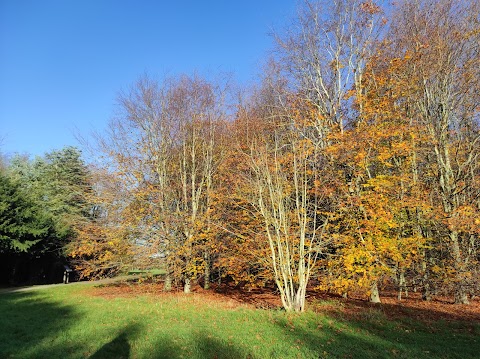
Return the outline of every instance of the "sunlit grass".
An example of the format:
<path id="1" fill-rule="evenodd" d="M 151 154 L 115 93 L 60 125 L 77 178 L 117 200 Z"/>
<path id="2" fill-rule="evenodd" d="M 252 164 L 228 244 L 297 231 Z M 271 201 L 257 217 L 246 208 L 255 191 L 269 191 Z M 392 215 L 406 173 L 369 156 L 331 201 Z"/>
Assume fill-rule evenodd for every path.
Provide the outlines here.
<path id="1" fill-rule="evenodd" d="M 143 275 L 148 277 L 149 276 L 156 276 L 163 275 L 167 272 L 163 269 L 159 268 L 152 268 L 154 269 L 141 270 L 137 269 L 128 271 L 127 275 Z"/>
<path id="2" fill-rule="evenodd" d="M 180 294 L 159 296 L 147 295 L 120 297 L 101 297 L 92 295 L 91 285 L 65 285 L 25 292 L 7 293 L 0 294 L 0 358 L 335 358 L 393 358 L 476 358 L 480 352 L 479 323 L 453 322 L 439 322 L 434 329 L 419 322 L 403 319 L 399 321 L 388 320 L 381 310 L 371 309 L 355 321 L 335 318 L 324 314 L 308 311 L 301 315 L 289 314 L 279 310 L 259 310 L 244 306 L 231 306 L 218 300 L 208 302 L 209 297 L 198 293 L 188 295 Z"/>

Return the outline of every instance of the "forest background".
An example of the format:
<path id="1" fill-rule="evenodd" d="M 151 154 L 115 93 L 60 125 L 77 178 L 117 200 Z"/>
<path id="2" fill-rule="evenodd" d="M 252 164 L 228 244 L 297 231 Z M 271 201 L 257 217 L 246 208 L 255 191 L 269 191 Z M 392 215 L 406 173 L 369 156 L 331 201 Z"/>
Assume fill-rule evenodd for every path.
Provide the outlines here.
<path id="1" fill-rule="evenodd" d="M 382 288 L 395 286 L 400 299 L 408 290 L 421 291 L 424 301 L 437 294 L 451 295 L 456 303 L 466 304 L 479 291 L 480 181 L 480 58 L 479 2 L 452 0 L 404 0 L 393 6 L 372 1 L 340 0 L 302 3 L 297 16 L 284 32 L 275 35 L 276 46 L 256 87 L 239 90 L 225 78 L 208 79 L 196 74 L 174 76 L 160 81 L 145 75 L 118 96 L 117 111 L 107 130 L 90 138 L 85 150 L 95 152 L 95 161 L 86 162 L 77 148 L 68 147 L 34 159 L 18 156 L 3 160 L 0 179 L 0 257 L 2 282 L 57 282 L 67 262 L 85 279 L 113 276 L 131 269 L 162 268 L 165 291 L 181 285 L 187 293 L 196 282 L 209 289 L 212 281 L 246 287 L 271 287 L 277 289 L 286 310 L 304 311 L 307 289 L 341 294 L 362 293 L 378 303 Z"/>

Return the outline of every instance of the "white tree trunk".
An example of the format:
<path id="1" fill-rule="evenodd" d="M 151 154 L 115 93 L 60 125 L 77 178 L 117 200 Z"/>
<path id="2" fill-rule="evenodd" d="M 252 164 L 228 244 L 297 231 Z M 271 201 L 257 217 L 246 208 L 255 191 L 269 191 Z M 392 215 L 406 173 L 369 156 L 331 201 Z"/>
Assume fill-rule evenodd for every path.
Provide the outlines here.
<path id="1" fill-rule="evenodd" d="M 191 293 L 191 279 L 188 277 L 186 277 L 184 281 L 184 293 L 188 294 Z"/>
<path id="2" fill-rule="evenodd" d="M 381 303 L 377 282 L 376 281 L 372 284 L 371 288 L 370 301 L 373 303 Z"/>

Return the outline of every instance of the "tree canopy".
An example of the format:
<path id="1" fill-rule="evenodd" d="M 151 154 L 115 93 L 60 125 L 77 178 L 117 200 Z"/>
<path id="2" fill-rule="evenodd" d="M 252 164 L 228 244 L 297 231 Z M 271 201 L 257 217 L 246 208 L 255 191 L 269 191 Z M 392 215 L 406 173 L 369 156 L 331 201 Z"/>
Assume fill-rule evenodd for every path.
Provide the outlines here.
<path id="1" fill-rule="evenodd" d="M 480 121 L 479 103 L 480 89 L 480 30 L 478 1 L 440 0 L 405 0 L 395 5 L 356 0 L 305 1 L 291 26 L 275 35 L 275 49 L 257 86 L 233 95 L 227 80 L 213 81 L 198 75 L 180 75 L 158 81 L 145 75 L 118 97 L 116 114 L 105 133 L 96 137 L 97 162 L 88 168 L 75 147 L 52 152 L 32 161 L 19 157 L 13 158 L 2 176 L 1 228 L 2 250 L 29 250 L 42 243 L 52 250 L 66 251 L 73 266 L 86 278 L 110 276 L 128 269 L 162 268 L 165 272 L 165 291 L 176 284 L 188 293 L 195 281 L 208 288 L 212 280 L 250 287 L 269 286 L 278 289 L 285 310 L 304 311 L 307 288 L 343 294 L 359 293 L 379 303 L 383 288 L 397 288 L 399 300 L 411 290 L 420 290 L 425 301 L 439 293 L 452 295 L 456 303 L 466 304 L 480 290 Z"/>

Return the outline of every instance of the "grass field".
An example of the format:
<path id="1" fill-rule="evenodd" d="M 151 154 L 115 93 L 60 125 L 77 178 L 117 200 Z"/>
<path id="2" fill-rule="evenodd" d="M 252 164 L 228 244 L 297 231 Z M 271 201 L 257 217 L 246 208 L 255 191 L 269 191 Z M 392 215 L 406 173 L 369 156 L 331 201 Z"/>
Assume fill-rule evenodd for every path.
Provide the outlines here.
<path id="1" fill-rule="evenodd" d="M 341 314 L 342 303 L 338 301 L 320 301 L 310 304 L 311 309 L 302 315 L 289 314 L 277 309 L 257 309 L 228 297 L 201 292 L 189 295 L 129 292 L 124 294 L 116 288 L 97 288 L 90 284 L 71 284 L 20 292 L 0 293 L 0 358 L 478 358 L 480 354 L 480 323 L 474 320 L 466 321 L 443 320 L 423 322 L 408 317 L 390 318 L 383 306 L 367 307 L 353 316 Z"/>

